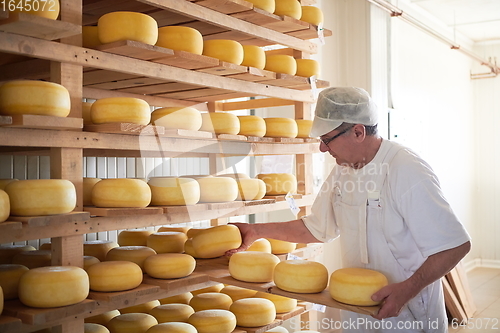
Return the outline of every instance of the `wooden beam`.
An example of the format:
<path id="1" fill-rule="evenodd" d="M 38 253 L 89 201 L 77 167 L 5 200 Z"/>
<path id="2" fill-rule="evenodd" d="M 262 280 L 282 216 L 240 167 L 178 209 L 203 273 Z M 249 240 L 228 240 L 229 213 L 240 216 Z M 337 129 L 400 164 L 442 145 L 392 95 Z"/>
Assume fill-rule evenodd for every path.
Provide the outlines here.
<path id="1" fill-rule="evenodd" d="M 295 105 L 294 101 L 286 100 L 278 98 L 263 98 L 259 99 L 254 99 L 245 101 L 233 102 L 227 102 L 223 104 L 222 111 L 230 111 L 248 109 L 252 109 L 273 107 Z"/>

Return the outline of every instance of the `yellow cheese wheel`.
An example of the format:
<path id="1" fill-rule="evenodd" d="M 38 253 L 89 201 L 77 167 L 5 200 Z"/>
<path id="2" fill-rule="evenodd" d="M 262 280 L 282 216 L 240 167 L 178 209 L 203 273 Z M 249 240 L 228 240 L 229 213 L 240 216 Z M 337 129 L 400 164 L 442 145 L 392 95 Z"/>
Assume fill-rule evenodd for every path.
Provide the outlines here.
<path id="1" fill-rule="evenodd" d="M 335 271 L 331 274 L 329 286 L 330 295 L 337 301 L 348 304 L 362 306 L 370 306 L 379 304 L 381 302 L 376 302 L 371 299 L 371 296 L 383 287 L 387 285 L 388 281 L 385 275 L 377 271 L 363 268 L 343 268 Z"/>
<path id="2" fill-rule="evenodd" d="M 165 298 L 163 298 L 159 300 L 162 305 L 165 304 L 179 303 L 184 304 L 189 304 L 190 300 L 193 296 L 191 292 L 187 292 Z"/>
<path id="3" fill-rule="evenodd" d="M 197 256 L 193 246 L 192 243 L 192 239 L 190 238 L 189 240 L 188 238 L 184 244 L 184 253 L 190 255 L 195 258 L 198 258 L 198 256 Z"/>
<path id="4" fill-rule="evenodd" d="M 302 6 L 302 13 L 300 19 L 302 21 L 307 22 L 314 25 L 318 25 L 324 22 L 324 16 L 322 11 L 320 8 L 313 6 Z"/>
<path id="5" fill-rule="evenodd" d="M 244 56 L 243 60 L 241 64 L 243 66 L 247 66 L 256 68 L 260 69 L 264 69 L 265 65 L 266 59 L 265 51 L 261 48 L 259 46 L 251 45 L 243 45 Z"/>
<path id="6" fill-rule="evenodd" d="M 84 241 L 83 246 L 83 251 L 85 256 L 91 256 L 95 257 L 101 261 L 105 261 L 107 253 L 112 249 L 119 246 L 116 242 L 109 240 L 95 240 L 91 241 Z"/>
<path id="7" fill-rule="evenodd" d="M 263 137 L 266 132 L 266 123 L 262 117 L 250 115 L 244 116 L 237 116 L 239 120 L 240 124 L 240 130 L 238 134 L 248 136 Z"/>
<path id="8" fill-rule="evenodd" d="M 222 112 L 211 112 L 209 113 L 201 113 L 202 119 L 202 125 L 200 131 L 212 132 L 216 134 L 230 134 L 235 135 L 239 133 L 240 129 L 240 123 L 238 117 L 230 113 Z"/>
<path id="9" fill-rule="evenodd" d="M 22 275 L 29 270 L 26 266 L 17 264 L 4 264 L 0 266 L 0 286 L 3 290 L 4 300 L 9 300 L 18 298 L 18 289 L 19 281 Z"/>
<path id="10" fill-rule="evenodd" d="M 39 250 L 51 250 L 52 246 L 50 242 L 46 243 L 44 243 L 39 246 Z"/>
<path id="11" fill-rule="evenodd" d="M 152 316 L 148 314 L 142 313 L 128 313 L 126 314 L 121 314 L 117 316 L 110 320 L 107 326 L 111 333 L 146 333 L 148 329 L 158 324 L 157 320 Z"/>
<path id="12" fill-rule="evenodd" d="M 0 245 L 0 264 L 11 264 L 12 262 L 13 257 L 17 254 L 24 251 L 34 251 L 36 250 L 33 246 L 29 245 L 21 245 L 17 244 L 19 245 Z"/>
<path id="13" fill-rule="evenodd" d="M 192 325 L 187 323 L 177 322 L 170 322 L 168 323 L 162 323 L 154 326 L 149 329 L 146 333 L 197 333 L 197 332 L 196 328 Z"/>
<path id="14" fill-rule="evenodd" d="M 297 70 L 297 65 L 296 61 L 292 56 L 286 55 L 266 55 L 266 64 L 264 69 L 274 72 L 279 73 L 291 75 L 295 75 Z"/>
<path id="15" fill-rule="evenodd" d="M 169 206 L 174 205 L 193 205 L 199 202 L 200 198 L 200 188 L 199 184 L 195 179 L 180 177 L 153 177 L 148 181 L 151 191 L 151 205 Z"/>
<path id="16" fill-rule="evenodd" d="M 12 264 L 23 265 L 30 269 L 47 266 L 51 266 L 51 251 L 45 250 L 36 250 L 34 251 L 24 251 L 17 253 L 12 259 Z"/>
<path id="17" fill-rule="evenodd" d="M 269 240 L 264 238 L 260 238 L 262 239 L 258 239 L 252 243 L 246 251 L 255 251 L 268 253 L 272 253 L 272 249 L 271 244 Z"/>
<path id="18" fill-rule="evenodd" d="M 274 14 L 277 15 L 284 16 L 288 16 L 296 19 L 300 19 L 302 15 L 302 8 L 301 3 L 297 0 L 275 0 L 275 9 Z"/>
<path id="19" fill-rule="evenodd" d="M 83 178 L 83 205 L 86 206 L 91 206 L 93 205 L 92 200 L 92 190 L 95 184 L 101 180 L 100 178 L 96 178 L 87 177 Z"/>
<path id="20" fill-rule="evenodd" d="M 226 294 L 218 292 L 210 292 L 206 293 L 202 293 L 197 295 L 194 295 L 189 304 L 194 310 L 196 312 L 204 310 L 217 309 L 228 310 L 231 305 L 233 301 L 232 301 L 231 297 Z"/>
<path id="21" fill-rule="evenodd" d="M 83 256 L 83 268 L 86 270 L 91 266 L 97 263 L 101 262 L 98 258 L 91 256 Z"/>
<path id="22" fill-rule="evenodd" d="M 82 47 L 95 49 L 96 48 L 102 44 L 99 38 L 98 27 L 99 26 L 82 26 Z"/>
<path id="23" fill-rule="evenodd" d="M 217 202 L 225 202 L 237 200 L 238 192 L 239 194 L 237 181 L 229 177 L 204 177 L 202 178 L 198 178 L 197 181 L 200 187 L 200 202 L 206 202 L 210 203 Z"/>
<path id="24" fill-rule="evenodd" d="M 284 254 L 289 253 L 295 250 L 297 246 L 297 243 L 273 239 L 266 239 L 270 242 L 271 248 L 271 253 L 276 254 Z"/>
<path id="25" fill-rule="evenodd" d="M 242 241 L 239 229 L 233 225 L 223 225 L 219 226 L 216 226 L 202 231 L 194 236 L 192 239 L 193 246 L 196 254 L 199 258 L 212 258 L 219 257 L 225 254 L 225 252 L 231 249 L 238 248 L 241 244 Z"/>
<path id="26" fill-rule="evenodd" d="M 84 333 L 110 333 L 110 331 L 104 326 L 99 324 L 93 323 L 85 323 L 84 326 Z"/>
<path id="27" fill-rule="evenodd" d="M 195 259 L 191 255 L 180 253 L 164 253 L 151 256 L 146 259 L 144 263 L 145 272 L 151 277 L 161 279 L 173 279 L 185 277 L 189 275 L 194 271 L 196 264 Z"/>
<path id="28" fill-rule="evenodd" d="M 308 138 L 310 137 L 310 133 L 312 126 L 312 120 L 300 119 L 298 119 L 294 121 L 296 121 L 298 129 L 298 132 L 297 137 L 300 138 Z"/>
<path id="29" fill-rule="evenodd" d="M 161 108 L 154 110 L 151 114 L 151 123 L 158 126 L 162 126 L 168 129 L 182 129 L 195 131 L 199 130 L 202 124 L 202 120 L 201 113 L 197 109 L 190 107 L 171 107 L 167 108 Z"/>
<path id="30" fill-rule="evenodd" d="M 174 322 L 187 322 L 189 317 L 195 312 L 193 308 L 189 304 L 175 303 L 170 304 L 164 304 L 157 306 L 148 312 L 155 317 L 159 323 Z"/>
<path id="31" fill-rule="evenodd" d="M 222 283 L 217 283 L 217 284 L 209 286 L 209 287 L 202 288 L 191 292 L 193 296 L 208 292 L 219 292 L 224 288 L 224 284 Z"/>
<path id="32" fill-rule="evenodd" d="M 277 326 L 279 327 L 275 327 L 264 332 L 265 333 L 289 333 L 289 332 L 286 328 L 282 326 Z"/>
<path id="33" fill-rule="evenodd" d="M 155 231 L 151 230 L 123 230 L 118 234 L 117 241 L 120 246 L 147 246 L 147 238 Z"/>
<path id="34" fill-rule="evenodd" d="M 158 306 L 160 306 L 160 304 L 159 300 L 154 300 L 147 302 L 120 309 L 120 313 L 122 314 L 129 313 L 149 313 L 153 309 Z"/>
<path id="35" fill-rule="evenodd" d="M 296 193 L 297 189 L 297 181 L 296 177 L 292 174 L 288 173 L 272 173 L 268 174 L 261 174 L 257 175 L 257 178 L 261 179 L 265 182 L 266 186 L 266 195 L 283 195 L 289 193 Z"/>
<path id="36" fill-rule="evenodd" d="M 219 59 L 219 60 L 239 65 L 241 64 L 244 58 L 244 53 L 243 46 L 239 42 L 232 40 L 216 39 L 214 40 L 205 40 L 203 46 L 203 55 Z"/>
<path id="37" fill-rule="evenodd" d="M 297 69 L 295 76 L 307 77 L 318 76 L 320 72 L 319 62 L 313 59 L 296 59 Z"/>
<path id="38" fill-rule="evenodd" d="M 252 297 L 256 295 L 257 291 L 249 289 L 230 285 L 226 285 L 220 292 L 230 296 L 233 302 L 240 299 Z"/>
<path id="39" fill-rule="evenodd" d="M 90 266 L 87 270 L 90 282 L 90 289 L 94 291 L 101 291 L 106 292 L 130 290 L 137 287 L 142 283 L 143 275 L 141 268 L 135 263 L 128 261 L 104 261 Z"/>
<path id="40" fill-rule="evenodd" d="M 293 311 L 297 306 L 297 300 L 292 298 L 282 296 L 268 293 L 264 292 L 257 292 L 254 297 L 259 298 L 264 298 L 270 300 L 274 304 L 276 309 L 276 313 L 284 313 Z"/>
<path id="41" fill-rule="evenodd" d="M 326 288 L 328 281 L 328 272 L 326 267 L 322 264 L 318 262 L 303 260 L 286 260 L 281 262 L 275 267 L 274 276 L 274 281 L 277 287 L 283 290 L 298 293 L 318 293 L 322 291 Z"/>
<path id="42" fill-rule="evenodd" d="M 187 235 L 182 232 L 157 232 L 148 236 L 147 242 L 147 246 L 153 249 L 158 253 L 180 253 L 184 252 L 184 244 L 187 239 Z"/>
<path id="43" fill-rule="evenodd" d="M 13 215 L 24 216 L 47 215 L 63 214 L 71 212 L 76 206 L 76 189 L 72 182 L 62 179 L 36 179 L 34 180 L 21 180 L 11 183 L 6 186 L 5 190 L 9 196 L 10 202 L 10 213 Z"/>
<path id="44" fill-rule="evenodd" d="M 252 3 L 253 3 L 254 7 L 257 8 L 264 10 L 272 14 L 275 10 L 275 0 L 247 0 Z"/>
<path id="45" fill-rule="evenodd" d="M 174 231 L 175 232 L 182 232 L 186 234 L 191 228 L 192 227 L 184 226 L 179 227 L 169 226 L 163 226 L 158 229 L 158 232 Z"/>
<path id="46" fill-rule="evenodd" d="M 135 12 L 118 11 L 120 12 L 110 12 L 100 17 L 98 21 L 98 30 L 99 40 L 104 44 L 124 40 L 131 40 L 141 42 L 146 44 L 155 45 L 158 39 L 158 25 L 155 19 L 146 14 Z"/>
<path id="47" fill-rule="evenodd" d="M 269 253 L 250 251 L 244 251 L 233 254 L 230 258 L 228 267 L 230 275 L 235 279 L 247 282 L 257 282 L 261 283 L 273 281 L 273 275 L 275 266 L 280 262 L 279 258 L 273 254 Z"/>
<path id="48" fill-rule="evenodd" d="M 266 192 L 266 184 L 260 179 L 241 179 L 237 181 L 238 189 L 238 193 L 237 200 L 245 200 L 243 201 L 257 200 L 261 199 L 265 196 Z"/>
<path id="49" fill-rule="evenodd" d="M 268 325 L 274 321 L 276 317 L 276 310 L 274 304 L 270 300 L 262 298 L 248 298 L 246 299 L 241 299 L 236 301 L 231 305 L 230 310 L 236 316 L 237 324 L 238 326 L 249 327 L 256 327 Z"/>
<path id="50" fill-rule="evenodd" d="M 168 48 L 173 50 L 184 51 L 196 54 L 201 55 L 203 51 L 203 37 L 201 33 L 197 30 L 193 28 L 189 27 L 181 26 L 166 26 L 158 28 L 158 38 L 156 45 L 161 47 Z"/>
<path id="51" fill-rule="evenodd" d="M 194 236 L 202 231 L 207 229 L 211 227 L 193 227 L 189 229 L 186 234 L 187 234 L 188 238 L 193 238 Z"/>
<path id="52" fill-rule="evenodd" d="M 156 255 L 155 250 L 146 246 L 121 246 L 110 249 L 106 255 L 106 261 L 130 261 L 136 263 L 144 272 L 144 264 L 146 259 L 151 256 Z"/>
<path id="53" fill-rule="evenodd" d="M 10 202 L 8 194 L 3 190 L 0 190 L 0 222 L 2 222 L 6 221 L 10 214 Z"/>
<path id="54" fill-rule="evenodd" d="M 82 102 L 82 117 L 84 125 L 90 125 L 94 123 L 92 123 L 91 114 L 91 107 L 93 103 L 87 102 Z"/>
<path id="55" fill-rule="evenodd" d="M 6 186 L 10 183 L 14 181 L 16 181 L 19 179 L 0 179 L 0 190 L 4 190 Z"/>
<path id="56" fill-rule="evenodd" d="M 23 274 L 19 281 L 19 299 L 23 304 L 31 307 L 44 308 L 48 308 L 72 305 L 81 302 L 88 296 L 89 290 L 89 278 L 86 272 L 82 268 L 70 266 L 50 266 L 31 269 Z"/>
<path id="57" fill-rule="evenodd" d="M 49 0 L 47 1 L 36 1 L 10 2 L 6 3 L 4 8 L 9 11 L 9 17 L 6 22 L 12 21 L 16 21 L 19 13 L 28 14 L 41 17 L 47 18 L 55 21 L 58 17 L 60 12 L 60 5 L 59 0 Z M 15 7 L 11 6 L 12 3 Z M 9 9 L 14 9 L 12 11 Z"/>
<path id="58" fill-rule="evenodd" d="M 276 117 L 264 118 L 266 125 L 266 132 L 265 137 L 275 137 L 294 138 L 298 135 L 298 126 L 295 119 L 290 118 Z"/>
<path id="59" fill-rule="evenodd" d="M 91 107 L 91 119 L 94 124 L 117 123 L 131 123 L 141 125 L 146 125 L 150 123 L 151 117 L 150 105 L 142 99 L 129 97 L 110 97 L 108 98 L 101 98 L 94 102 Z"/>
<path id="60" fill-rule="evenodd" d="M 0 85 L 0 114 L 5 115 L 31 114 L 34 115 L 45 115 L 61 117 L 66 117 L 70 112 L 71 105 L 69 92 L 65 87 L 59 84 L 50 82 L 31 80 L 13 80 Z"/>
<path id="61" fill-rule="evenodd" d="M 236 325 L 236 319 L 235 315 L 231 312 L 227 310 L 214 309 L 212 310 L 205 310 L 197 312 L 190 316 L 189 320 L 187 321 L 197 329 L 198 333 L 231 333 L 235 329 Z"/>
<path id="62" fill-rule="evenodd" d="M 99 324 L 105 326 L 107 326 L 108 322 L 113 318 L 121 314 L 118 310 L 111 310 L 94 316 L 88 317 L 84 319 L 85 323 L 94 323 Z"/>
<path id="63" fill-rule="evenodd" d="M 151 190 L 147 183 L 138 179 L 132 179 L 118 178 L 116 179 L 104 179 L 95 184 L 92 191 L 92 202 L 97 207 L 113 208 L 114 207 L 118 208 L 122 207 L 141 208 L 147 207 L 151 201 Z"/>

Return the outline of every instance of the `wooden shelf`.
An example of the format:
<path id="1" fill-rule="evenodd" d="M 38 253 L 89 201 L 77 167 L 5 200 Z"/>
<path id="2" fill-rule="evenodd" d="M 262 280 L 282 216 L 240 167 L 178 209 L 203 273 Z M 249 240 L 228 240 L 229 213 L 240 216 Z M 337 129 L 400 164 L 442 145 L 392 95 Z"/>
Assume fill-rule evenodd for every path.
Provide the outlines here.
<path id="1" fill-rule="evenodd" d="M 83 127 L 83 119 L 79 118 L 60 117 L 39 115 L 14 115 L 10 116 L 0 116 L 0 127 L 22 128 L 35 129 L 67 130 L 81 130 Z"/>
<path id="2" fill-rule="evenodd" d="M 20 35 L 49 40 L 55 40 L 76 35 L 81 34 L 81 26 L 67 22 L 63 22 L 58 20 L 54 20 L 24 13 L 17 13 L 14 17 L 6 18 L 0 18 L 0 31 L 15 33 Z"/>
<path id="3" fill-rule="evenodd" d="M 5 315 L 1 315 L 0 318 L 0 331 L 4 333 L 17 333 L 21 331 L 22 323 L 22 322 L 19 318 L 11 317 Z"/>

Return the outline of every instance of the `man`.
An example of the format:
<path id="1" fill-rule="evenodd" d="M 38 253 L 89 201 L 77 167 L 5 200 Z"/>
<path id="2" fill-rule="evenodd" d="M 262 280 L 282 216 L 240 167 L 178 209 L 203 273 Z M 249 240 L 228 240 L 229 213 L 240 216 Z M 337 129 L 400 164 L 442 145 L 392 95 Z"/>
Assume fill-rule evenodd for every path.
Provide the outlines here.
<path id="1" fill-rule="evenodd" d="M 336 159 L 336 165 L 324 183 L 311 209 L 312 213 L 297 220 L 282 223 L 250 224 L 236 223 L 242 233 L 243 243 L 239 249 L 228 251 L 228 255 L 247 248 L 256 239 L 264 237 L 302 243 L 327 242 L 340 236 L 343 267 L 359 267 L 377 270 L 388 276 L 389 284 L 371 297 L 376 301 L 382 301 L 381 309 L 374 318 L 346 311 L 342 312 L 342 320 L 346 321 L 344 332 L 352 329 L 357 332 L 447 332 L 447 324 L 443 294 L 440 278 L 452 269 L 470 250 L 470 238 L 444 198 L 437 179 L 429 165 L 409 149 L 390 141 L 384 140 L 377 134 L 377 111 L 374 103 L 366 91 L 360 88 L 327 88 L 319 94 L 311 136 L 321 137 L 320 151 L 328 153 Z"/>

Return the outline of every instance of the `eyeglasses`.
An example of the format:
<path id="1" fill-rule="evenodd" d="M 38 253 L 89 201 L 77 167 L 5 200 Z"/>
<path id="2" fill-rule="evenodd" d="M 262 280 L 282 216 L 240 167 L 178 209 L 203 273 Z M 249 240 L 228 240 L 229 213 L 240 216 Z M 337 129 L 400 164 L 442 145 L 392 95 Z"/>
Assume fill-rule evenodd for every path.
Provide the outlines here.
<path id="1" fill-rule="evenodd" d="M 330 138 L 326 139 L 326 140 L 321 138 L 321 141 L 327 146 L 335 139 L 344 134 L 354 127 L 355 126 L 350 126 L 339 133 Z"/>

